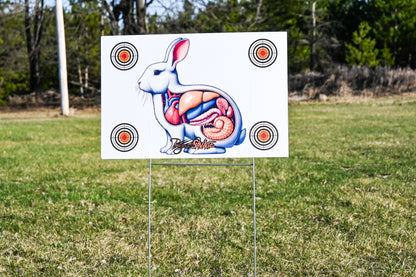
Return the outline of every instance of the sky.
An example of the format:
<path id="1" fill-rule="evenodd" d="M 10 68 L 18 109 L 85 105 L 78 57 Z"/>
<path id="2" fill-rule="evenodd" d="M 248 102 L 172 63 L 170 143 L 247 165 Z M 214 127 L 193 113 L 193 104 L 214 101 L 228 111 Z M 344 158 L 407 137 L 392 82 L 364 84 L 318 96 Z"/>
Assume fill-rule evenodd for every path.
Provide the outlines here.
<path id="1" fill-rule="evenodd" d="M 56 0 L 45 0 L 45 5 L 50 6 L 55 6 L 56 2 Z M 69 5 L 69 0 L 62 0 L 62 1 L 64 7 Z"/>
<path id="2" fill-rule="evenodd" d="M 148 8 L 147 12 L 150 14 L 156 14 L 154 13 L 162 14 L 165 10 L 165 8 L 173 9 L 174 8 L 178 9 L 179 8 L 183 5 L 182 1 L 162 0 L 155 0 Z M 56 0 L 45 0 L 45 5 L 50 6 L 55 6 Z M 69 6 L 69 0 L 62 0 L 64 8 Z"/>

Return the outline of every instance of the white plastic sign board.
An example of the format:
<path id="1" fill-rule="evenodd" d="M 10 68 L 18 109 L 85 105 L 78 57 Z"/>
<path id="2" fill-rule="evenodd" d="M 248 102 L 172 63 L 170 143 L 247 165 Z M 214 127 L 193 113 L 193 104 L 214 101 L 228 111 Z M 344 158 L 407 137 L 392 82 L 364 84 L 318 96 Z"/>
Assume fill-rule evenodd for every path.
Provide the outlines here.
<path id="1" fill-rule="evenodd" d="M 138 159 L 195 158 L 266 157 L 288 157 L 287 33 L 283 32 L 258 32 L 252 33 L 180 34 L 124 36 L 106 36 L 101 38 L 102 94 L 101 152 L 104 159 Z"/>

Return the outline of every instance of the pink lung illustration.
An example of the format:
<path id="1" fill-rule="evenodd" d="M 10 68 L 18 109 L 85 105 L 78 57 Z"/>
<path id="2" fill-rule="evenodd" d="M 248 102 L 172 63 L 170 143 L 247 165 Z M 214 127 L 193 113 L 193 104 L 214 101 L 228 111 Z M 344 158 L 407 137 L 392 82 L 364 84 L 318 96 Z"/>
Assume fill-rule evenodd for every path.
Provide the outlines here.
<path id="1" fill-rule="evenodd" d="M 165 60 L 149 65 L 140 78 L 138 82 L 140 90 L 152 95 L 154 114 L 161 127 L 166 131 L 166 144 L 160 151 L 167 154 L 179 154 L 179 149 L 191 154 L 195 153 L 202 154 L 220 154 L 226 152 L 226 148 L 230 148 L 240 144 L 244 141 L 246 134 L 246 129 L 242 128 L 242 119 L 240 111 L 233 99 L 224 91 L 216 87 L 203 84 L 180 84 L 176 65 L 186 57 L 190 46 L 190 40 L 182 38 L 178 38 L 171 43 L 167 50 Z"/>

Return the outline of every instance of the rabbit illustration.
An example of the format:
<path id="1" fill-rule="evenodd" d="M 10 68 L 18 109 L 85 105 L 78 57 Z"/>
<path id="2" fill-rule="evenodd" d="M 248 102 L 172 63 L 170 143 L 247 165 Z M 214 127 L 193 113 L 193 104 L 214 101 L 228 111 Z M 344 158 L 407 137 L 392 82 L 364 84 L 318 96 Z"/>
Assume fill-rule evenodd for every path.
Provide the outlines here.
<path id="1" fill-rule="evenodd" d="M 242 129 L 242 120 L 240 112 L 234 100 L 225 92 L 213 86 L 205 85 L 184 85 L 179 82 L 176 65 L 186 57 L 190 44 L 189 39 L 179 38 L 171 43 L 167 50 L 165 60 L 148 66 L 138 81 L 139 89 L 152 95 L 154 113 L 157 120 L 167 133 L 167 143 L 159 152 L 169 154 L 177 154 L 174 149 L 180 141 L 185 152 L 189 153 L 218 154 L 225 153 L 226 149 L 242 143 L 246 135 L 246 129 Z M 204 147 L 199 147 L 197 142 L 204 143 Z M 194 143 L 183 145 L 186 140 Z"/>

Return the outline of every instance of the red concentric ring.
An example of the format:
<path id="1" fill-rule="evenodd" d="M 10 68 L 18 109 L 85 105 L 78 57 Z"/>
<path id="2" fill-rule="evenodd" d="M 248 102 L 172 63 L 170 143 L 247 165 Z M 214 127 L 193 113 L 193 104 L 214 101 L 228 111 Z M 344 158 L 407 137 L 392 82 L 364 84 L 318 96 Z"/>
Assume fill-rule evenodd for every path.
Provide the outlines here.
<path id="1" fill-rule="evenodd" d="M 113 66 L 120 70 L 124 71 L 133 68 L 136 64 L 138 60 L 139 55 L 137 50 L 134 46 L 133 44 L 126 42 L 121 42 L 114 46 L 110 54 L 110 59 Z"/>
<path id="2" fill-rule="evenodd" d="M 278 53 L 277 49 L 273 42 L 267 39 L 259 39 L 254 42 L 250 45 L 248 53 L 250 61 L 256 66 L 262 68 L 264 68 L 270 66 L 276 61 Z"/>
<path id="3" fill-rule="evenodd" d="M 266 121 L 261 121 L 255 124 L 254 124 L 250 130 L 249 136 L 251 144 L 256 148 L 260 150 L 268 150 L 274 147 L 278 141 L 278 137 L 279 137 L 277 128 L 271 123 Z"/>
<path id="4" fill-rule="evenodd" d="M 139 140 L 139 136 L 137 131 L 135 127 L 130 124 L 126 123 L 123 123 L 118 125 L 113 129 L 111 133 L 110 138 L 111 143 L 115 149 L 122 152 L 126 152 L 130 151 L 135 148 Z"/>

